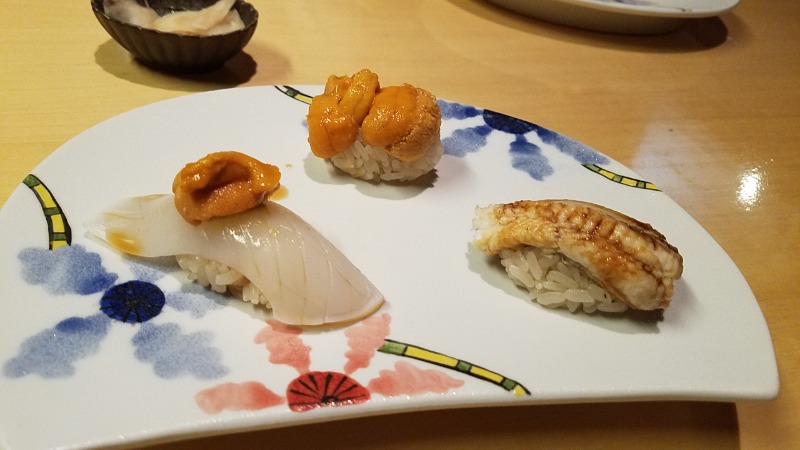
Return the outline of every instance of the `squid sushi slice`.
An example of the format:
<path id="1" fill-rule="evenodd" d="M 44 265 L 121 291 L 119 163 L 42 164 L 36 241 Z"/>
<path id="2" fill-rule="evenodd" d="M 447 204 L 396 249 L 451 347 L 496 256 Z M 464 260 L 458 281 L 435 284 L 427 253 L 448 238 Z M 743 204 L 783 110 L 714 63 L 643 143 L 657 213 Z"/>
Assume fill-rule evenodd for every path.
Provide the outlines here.
<path id="1" fill-rule="evenodd" d="M 89 232 L 122 252 L 143 257 L 176 256 L 183 267 L 194 273 L 198 281 L 220 291 L 228 289 L 255 303 L 262 303 L 271 308 L 275 319 L 291 325 L 316 325 L 358 320 L 376 311 L 384 301 L 383 295 L 342 253 L 314 228 L 288 209 L 274 202 L 269 202 L 236 214 L 209 219 L 195 225 L 186 221 L 177 210 L 172 195 L 154 195 L 127 199 L 111 207 L 85 225 Z"/>

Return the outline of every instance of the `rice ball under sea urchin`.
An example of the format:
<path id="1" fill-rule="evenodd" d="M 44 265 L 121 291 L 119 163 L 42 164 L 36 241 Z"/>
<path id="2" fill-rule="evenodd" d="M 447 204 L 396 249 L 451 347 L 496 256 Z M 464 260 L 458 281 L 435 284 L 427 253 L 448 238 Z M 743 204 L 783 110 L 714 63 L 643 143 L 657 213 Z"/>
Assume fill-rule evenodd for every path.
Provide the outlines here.
<path id="1" fill-rule="evenodd" d="M 441 112 L 435 96 L 425 90 L 406 84 L 381 88 L 377 76 L 366 68 L 351 76 L 330 75 L 323 94 L 314 97 L 309 108 L 307 119 L 309 131 L 308 141 L 314 155 L 328 160 L 336 167 L 354 177 L 365 180 L 386 181 L 411 181 L 431 172 L 444 154 L 440 136 Z"/>
<path id="2" fill-rule="evenodd" d="M 522 201 L 476 208 L 473 224 L 475 247 L 489 255 L 499 255 L 503 266 L 513 282 L 529 291 L 531 299 L 548 308 L 566 308 L 573 312 L 580 309 L 586 312 L 622 312 L 629 309 L 650 311 L 668 308 L 673 295 L 673 282 L 682 275 L 683 260 L 676 248 L 669 244 L 663 235 L 647 224 L 602 206 L 573 200 L 544 200 L 540 201 Z"/>

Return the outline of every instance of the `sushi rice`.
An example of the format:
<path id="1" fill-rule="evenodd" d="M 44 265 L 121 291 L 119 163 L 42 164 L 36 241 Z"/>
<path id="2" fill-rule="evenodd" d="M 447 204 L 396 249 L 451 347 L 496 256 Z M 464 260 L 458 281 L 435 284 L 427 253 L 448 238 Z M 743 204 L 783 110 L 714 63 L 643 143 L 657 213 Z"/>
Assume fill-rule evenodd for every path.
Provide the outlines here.
<path id="1" fill-rule="evenodd" d="M 524 246 L 519 248 L 502 250 L 500 254 L 501 262 L 510 278 L 519 286 L 528 290 L 530 299 L 548 308 L 565 308 L 572 312 L 582 309 L 589 314 L 598 311 L 610 313 L 626 312 L 627 306 L 615 299 L 607 291 L 586 275 L 582 268 L 564 256 L 552 250 Z"/>
<path id="2" fill-rule="evenodd" d="M 360 136 L 350 147 L 334 156 L 330 159 L 334 166 L 354 177 L 365 180 L 402 181 L 407 181 L 415 179 L 431 171 L 441 158 L 443 154 L 443 147 L 440 139 L 435 139 L 420 158 L 410 162 L 403 161 L 391 155 L 383 148 L 367 145 L 362 142 Z"/>
<path id="3" fill-rule="evenodd" d="M 271 310 L 270 302 L 257 287 L 235 269 L 215 261 L 196 255 L 176 255 L 177 262 L 182 269 L 187 272 L 189 280 L 194 281 L 204 287 L 209 288 L 218 293 L 224 294 L 228 292 L 234 297 L 247 302 L 264 305 Z"/>

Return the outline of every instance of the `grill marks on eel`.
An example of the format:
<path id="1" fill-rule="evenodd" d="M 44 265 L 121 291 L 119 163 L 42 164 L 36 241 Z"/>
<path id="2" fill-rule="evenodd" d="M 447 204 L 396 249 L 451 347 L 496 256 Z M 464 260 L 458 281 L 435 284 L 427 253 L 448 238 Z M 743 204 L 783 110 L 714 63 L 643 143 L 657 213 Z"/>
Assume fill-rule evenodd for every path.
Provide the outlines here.
<path id="1" fill-rule="evenodd" d="M 595 204 L 570 200 L 544 200 L 540 201 L 523 201 L 491 206 L 491 232 L 485 232 L 475 241 L 478 248 L 491 254 L 496 254 L 503 250 L 527 246 L 553 249 L 582 266 L 591 277 L 619 300 L 634 309 L 649 310 L 665 308 L 669 305 L 673 292 L 673 281 L 682 275 L 682 258 L 677 249 L 668 243 L 665 237 L 651 226 L 623 214 Z"/>

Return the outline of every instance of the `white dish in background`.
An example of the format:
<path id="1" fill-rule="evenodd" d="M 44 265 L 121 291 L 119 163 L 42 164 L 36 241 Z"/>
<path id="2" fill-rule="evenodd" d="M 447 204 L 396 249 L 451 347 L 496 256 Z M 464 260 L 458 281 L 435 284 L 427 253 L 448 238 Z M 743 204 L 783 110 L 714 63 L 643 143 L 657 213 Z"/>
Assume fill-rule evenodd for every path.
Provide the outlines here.
<path id="1" fill-rule="evenodd" d="M 497 5 L 531 17 L 565 25 L 599 31 L 629 34 L 650 34 L 663 33 L 675 30 L 684 24 L 686 20 L 716 16 L 732 9 L 738 4 L 740 0 L 487 0 Z"/>
<path id="2" fill-rule="evenodd" d="M 139 108 L 94 126 L 64 144 L 31 173 L 36 176 L 13 192 L 0 213 L 0 331 L 0 447 L 8 450 L 143 444 L 173 439 L 414 410 L 569 402 L 770 399 L 777 395 L 779 384 L 771 338 L 755 297 L 733 262 L 706 232 L 672 200 L 617 162 L 568 138 L 525 121 L 465 105 L 443 101 L 445 154 L 435 176 L 413 185 L 374 185 L 341 175 L 309 153 L 304 122 L 307 105 L 271 86 L 225 90 L 191 95 Z M 292 338 L 312 348 L 306 365 L 271 361 L 269 313 L 235 300 L 228 301 L 185 283 L 164 260 L 136 264 L 86 236 L 81 223 L 120 198 L 169 191 L 174 174 L 185 164 L 216 150 L 239 150 L 281 167 L 287 194 L 277 200 L 319 229 L 386 295 L 387 305 L 369 320 L 388 339 L 439 352 L 461 360 L 439 359 L 445 367 L 380 351 L 365 359 L 367 366 L 347 369 L 350 333 L 367 329 L 360 324 L 303 333 Z M 660 320 L 642 321 L 627 315 L 613 317 L 554 311 L 530 303 L 496 262 L 471 248 L 473 207 L 522 199 L 570 198 L 603 204 L 656 226 L 681 251 L 685 261 L 684 277 L 676 283 L 674 302 Z M 362 385 L 371 399 L 362 403 L 297 412 L 290 407 L 290 384 L 312 371 Z M 161 312 L 145 323 L 124 323 L 99 311 L 104 294 L 129 281 L 154 283 L 167 296 Z M 71 225 L 71 240 L 59 231 L 64 216 Z M 300 92 L 320 93 L 322 86 L 302 86 Z M 489 381 L 471 376 L 484 367 Z M 49 191 L 61 209 L 50 208 Z"/>

